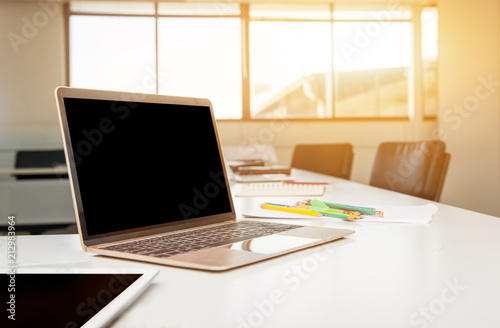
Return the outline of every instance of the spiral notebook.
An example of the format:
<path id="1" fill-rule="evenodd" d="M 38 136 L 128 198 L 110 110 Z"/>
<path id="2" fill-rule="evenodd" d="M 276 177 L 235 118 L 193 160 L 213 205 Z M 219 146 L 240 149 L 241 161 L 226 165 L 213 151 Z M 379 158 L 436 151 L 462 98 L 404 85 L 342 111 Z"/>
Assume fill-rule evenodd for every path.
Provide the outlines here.
<path id="1" fill-rule="evenodd" d="M 248 196 L 252 197 L 267 196 L 322 196 L 325 191 L 325 185 L 309 184 L 296 184 L 274 183 L 248 183 L 250 184 L 245 184 L 242 188 L 236 191 L 235 196 L 242 197 Z"/>

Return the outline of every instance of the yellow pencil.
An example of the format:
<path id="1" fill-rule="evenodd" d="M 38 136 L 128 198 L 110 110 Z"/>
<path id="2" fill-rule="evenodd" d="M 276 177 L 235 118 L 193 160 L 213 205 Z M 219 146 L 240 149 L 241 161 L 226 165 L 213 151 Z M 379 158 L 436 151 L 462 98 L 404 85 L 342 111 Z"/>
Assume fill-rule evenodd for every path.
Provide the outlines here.
<path id="1" fill-rule="evenodd" d="M 356 211 L 354 211 L 344 210 L 340 209 L 329 208 L 319 212 L 322 212 L 326 211 L 326 212 L 342 214 L 352 216 L 358 218 L 361 214 L 360 212 Z M 302 202 L 297 202 L 296 204 L 298 207 L 307 208 L 311 207 L 310 203 Z"/>
<path id="2" fill-rule="evenodd" d="M 324 216 L 320 213 L 309 209 L 291 206 L 283 206 L 266 203 L 262 204 L 261 203 L 261 208 L 286 212 L 305 215 L 319 217 Z"/>

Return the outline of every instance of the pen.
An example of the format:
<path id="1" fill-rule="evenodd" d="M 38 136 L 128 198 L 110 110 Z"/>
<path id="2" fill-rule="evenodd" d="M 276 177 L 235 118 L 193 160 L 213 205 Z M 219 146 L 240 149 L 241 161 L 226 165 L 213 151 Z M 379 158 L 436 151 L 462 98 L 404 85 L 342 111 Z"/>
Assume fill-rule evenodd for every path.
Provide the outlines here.
<path id="1" fill-rule="evenodd" d="M 357 211 L 344 210 L 342 209 L 330 208 L 325 212 L 333 212 L 333 213 L 349 215 L 356 217 L 358 217 L 363 213 L 361 213 Z"/>
<path id="2" fill-rule="evenodd" d="M 328 211 L 319 211 L 322 215 L 330 217 L 338 218 L 346 220 L 351 221 L 362 219 L 362 217 L 348 214 L 344 214 Z"/>
<path id="3" fill-rule="evenodd" d="M 328 211 L 340 214 L 345 214 L 354 216 L 358 216 L 362 214 L 361 213 L 357 211 L 351 210 L 338 209 L 336 208 L 327 207 L 326 206 L 325 211 Z M 308 202 L 297 202 L 296 205 L 298 206 L 305 207 L 309 207 L 313 205 Z"/>
<path id="4" fill-rule="evenodd" d="M 361 219 L 363 218 L 358 215 L 354 215 L 349 213 L 339 213 L 334 210 L 330 210 L 320 211 L 308 209 L 306 205 L 302 205 L 294 206 L 272 203 L 266 203 L 261 205 L 262 208 L 275 210 L 293 213 L 314 216 L 324 216 L 338 218 L 350 221 Z"/>
<path id="5" fill-rule="evenodd" d="M 377 210 L 373 208 L 364 207 L 358 206 L 354 206 L 342 204 L 336 204 L 334 203 L 322 202 L 326 205 L 332 208 L 334 208 L 346 210 L 355 211 L 359 212 L 363 214 L 375 215 L 379 216 L 383 216 L 383 212 Z"/>
<path id="6" fill-rule="evenodd" d="M 261 208 L 286 212 L 300 214 L 319 217 L 323 215 L 322 213 L 305 208 L 277 204 L 267 203 L 263 203 L 265 204 L 261 204 Z"/>
<path id="7" fill-rule="evenodd" d="M 350 221 L 362 219 L 359 212 L 336 209 L 328 208 L 325 204 L 325 209 L 320 209 L 316 208 L 309 203 L 305 202 L 296 202 L 297 206 L 305 208 L 312 208 L 320 213 L 325 216 L 338 218 Z"/>

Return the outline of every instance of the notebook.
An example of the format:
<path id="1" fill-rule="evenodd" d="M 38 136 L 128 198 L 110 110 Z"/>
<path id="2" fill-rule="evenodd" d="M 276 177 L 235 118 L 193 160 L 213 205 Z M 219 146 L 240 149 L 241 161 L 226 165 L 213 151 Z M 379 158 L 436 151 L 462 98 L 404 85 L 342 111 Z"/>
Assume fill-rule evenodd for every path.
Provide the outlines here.
<path id="1" fill-rule="evenodd" d="M 267 182 L 293 181 L 295 180 L 294 178 L 289 175 L 281 174 L 270 174 L 248 175 L 239 175 L 235 174 L 232 179 L 236 182 L 243 183 Z"/>
<path id="2" fill-rule="evenodd" d="M 341 238 L 353 233 L 353 230 L 312 227 L 243 220 L 237 220 L 211 102 L 205 99 L 59 87 L 55 92 L 81 244 L 85 251 L 108 256 L 201 270 L 222 271 L 265 260 L 288 253 Z"/>
<path id="3" fill-rule="evenodd" d="M 325 189 L 325 185 L 309 184 L 297 184 L 275 183 L 250 183 L 242 186 L 235 192 L 235 196 L 241 197 L 248 196 L 258 197 L 265 196 L 323 196 Z"/>

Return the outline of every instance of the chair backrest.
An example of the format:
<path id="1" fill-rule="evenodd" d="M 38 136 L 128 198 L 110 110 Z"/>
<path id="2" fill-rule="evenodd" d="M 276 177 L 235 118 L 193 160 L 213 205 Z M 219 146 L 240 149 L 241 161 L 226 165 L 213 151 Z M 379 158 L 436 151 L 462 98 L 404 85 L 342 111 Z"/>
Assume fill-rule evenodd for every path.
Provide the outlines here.
<path id="1" fill-rule="evenodd" d="M 50 168 L 60 166 L 65 166 L 66 164 L 64 152 L 63 150 L 26 150 L 22 151 L 18 151 L 16 155 L 15 168 Z M 29 175 L 24 174 L 22 175 L 14 175 L 18 179 L 53 179 L 68 178 L 68 174 L 55 174 L 41 175 L 37 174 Z"/>
<path id="2" fill-rule="evenodd" d="M 371 174 L 370 185 L 411 195 L 435 201 L 439 201 L 441 194 L 450 160 L 450 154 L 445 152 L 445 143 L 438 140 L 430 141 L 408 142 L 389 142 L 381 143 L 378 148 Z"/>
<path id="3" fill-rule="evenodd" d="M 352 145 L 349 143 L 335 143 L 331 144 L 304 144 L 296 145 L 294 151 L 291 164 L 291 167 L 302 169 L 346 179 L 350 179 L 354 154 Z"/>

